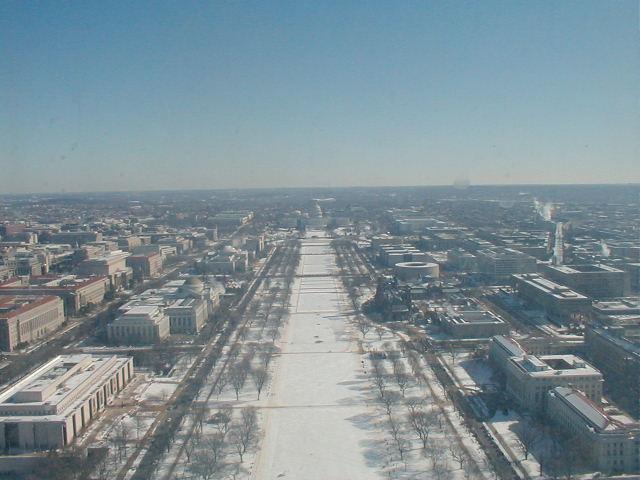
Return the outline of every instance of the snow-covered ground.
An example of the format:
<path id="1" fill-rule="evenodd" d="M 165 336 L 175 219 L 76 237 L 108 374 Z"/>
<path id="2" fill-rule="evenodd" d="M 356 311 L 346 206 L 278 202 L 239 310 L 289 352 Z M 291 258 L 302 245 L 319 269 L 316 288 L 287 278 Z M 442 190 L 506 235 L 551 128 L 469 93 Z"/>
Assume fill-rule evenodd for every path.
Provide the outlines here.
<path id="1" fill-rule="evenodd" d="M 372 437 L 367 419 L 373 408 L 368 403 L 366 392 L 370 389 L 368 377 L 363 373 L 362 358 L 354 332 L 344 312 L 352 309 L 337 275 L 333 252 L 328 239 L 309 239 L 303 241 L 299 271 L 303 276 L 297 279 L 292 296 L 288 326 L 281 342 L 282 353 L 277 365 L 273 384 L 264 411 L 262 426 L 265 436 L 251 476 L 256 479 L 290 478 L 295 479 L 368 479 L 376 477 L 381 470 L 379 457 L 371 454 Z M 325 275 L 318 277 L 307 277 L 303 275 Z"/>
<path id="2" fill-rule="evenodd" d="M 402 460 L 389 428 L 389 420 L 373 381 L 369 351 L 390 349 L 397 351 L 406 370 L 410 371 L 407 361 L 400 353 L 399 336 L 386 329 L 381 333 L 370 331 L 364 340 L 354 324 L 353 307 L 346 294 L 335 264 L 335 256 L 328 239 L 312 238 L 303 241 L 299 271 L 302 275 L 294 285 L 287 327 L 281 341 L 282 353 L 276 364 L 273 383 L 264 405 L 261 426 L 264 436 L 251 469 L 251 478 L 256 480 L 282 478 L 304 479 L 445 478 L 489 478 L 484 454 L 463 425 L 463 421 L 444 397 L 444 393 L 428 366 L 423 362 L 421 368 L 427 382 L 410 382 L 405 397 L 393 408 L 392 418 L 401 430 L 400 437 L 405 449 Z M 428 449 L 423 451 L 421 443 L 407 422 L 408 410 L 406 402 L 409 398 L 420 399 L 424 409 L 441 410 L 440 427 L 433 426 Z M 387 379 L 387 390 L 400 392 L 391 379 Z"/>
<path id="3" fill-rule="evenodd" d="M 245 335 L 231 337 L 229 344 L 240 349 L 239 360 L 258 348 L 251 361 L 252 369 L 259 367 L 264 348 L 275 345 L 279 349 L 269 366 L 270 375 L 259 399 L 251 377 L 237 392 L 231 385 L 217 382 L 238 360 L 225 361 L 233 350 L 228 346 L 198 396 L 197 404 L 207 406 L 207 419 L 202 426 L 202 438 L 214 437 L 219 427 L 209 419 L 225 408 L 232 407 L 232 423 L 237 425 L 246 406 L 256 407 L 258 411 L 259 433 L 241 460 L 229 435 L 225 439 L 223 469 L 216 478 L 253 479 L 368 479 L 383 478 L 412 479 L 473 479 L 488 478 L 484 454 L 465 427 L 462 419 L 445 398 L 444 391 L 423 359 L 419 368 L 422 381 L 411 380 L 405 395 L 392 410 L 393 423 L 399 427 L 403 451 L 402 459 L 389 429 L 389 417 L 379 396 L 372 374 L 370 351 L 391 349 L 398 353 L 407 372 L 411 371 L 406 358 L 400 352 L 400 336 L 387 329 L 371 330 L 364 340 L 356 325 L 352 304 L 346 294 L 331 241 L 320 232 L 310 232 L 302 242 L 297 273 L 290 296 L 280 295 L 275 308 L 286 307 L 280 338 L 271 340 L 275 314 L 267 315 L 268 293 L 276 285 L 285 286 L 277 276 L 273 276 L 257 292 L 253 302 L 258 307 L 250 321 Z M 193 417 L 187 416 L 154 479 L 191 478 L 195 463 L 186 456 L 191 431 L 197 430 Z M 409 398 L 421 400 L 419 408 L 437 413 L 439 426 L 432 425 L 428 448 L 424 449 L 408 422 Z M 388 391 L 398 392 L 399 388 L 389 374 L 386 381 Z M 386 370 L 391 371 L 390 361 L 385 359 Z"/>

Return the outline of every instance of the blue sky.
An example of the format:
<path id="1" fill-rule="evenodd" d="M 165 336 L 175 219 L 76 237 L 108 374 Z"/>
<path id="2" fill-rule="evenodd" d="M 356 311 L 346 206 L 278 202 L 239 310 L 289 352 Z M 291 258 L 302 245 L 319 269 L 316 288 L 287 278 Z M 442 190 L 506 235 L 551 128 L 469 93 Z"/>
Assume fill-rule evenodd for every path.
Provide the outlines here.
<path id="1" fill-rule="evenodd" d="M 341 1 L 221 2 L 46 2 L 4 1 L 0 5 L 0 190 L 6 192 L 306 186 L 450 184 L 462 177 L 474 184 L 640 182 L 640 55 L 638 1 L 357 2 Z"/>

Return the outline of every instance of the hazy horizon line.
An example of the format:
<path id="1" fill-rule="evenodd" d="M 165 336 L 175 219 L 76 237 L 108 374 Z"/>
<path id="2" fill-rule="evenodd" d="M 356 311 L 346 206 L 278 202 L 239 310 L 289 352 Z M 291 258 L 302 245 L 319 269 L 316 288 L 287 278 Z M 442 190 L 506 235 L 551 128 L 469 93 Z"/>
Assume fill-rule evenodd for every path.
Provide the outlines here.
<path id="1" fill-rule="evenodd" d="M 39 195 L 73 195 L 96 194 L 150 193 L 193 192 L 234 191 L 257 191 L 280 190 L 310 190 L 317 189 L 321 190 L 360 189 L 427 188 L 450 188 L 460 190 L 477 187 L 534 187 L 559 186 L 640 186 L 640 182 L 629 182 L 625 183 L 615 182 L 573 183 L 552 182 L 548 183 L 488 183 L 466 184 L 426 184 L 378 185 L 351 185 L 333 186 L 329 185 L 321 186 L 280 186 L 246 187 L 180 188 L 180 189 L 156 188 L 137 190 L 124 189 L 120 190 L 95 190 L 91 191 L 81 190 L 65 191 L 67 190 L 40 192 L 0 193 L 0 197 L 9 197 Z"/>

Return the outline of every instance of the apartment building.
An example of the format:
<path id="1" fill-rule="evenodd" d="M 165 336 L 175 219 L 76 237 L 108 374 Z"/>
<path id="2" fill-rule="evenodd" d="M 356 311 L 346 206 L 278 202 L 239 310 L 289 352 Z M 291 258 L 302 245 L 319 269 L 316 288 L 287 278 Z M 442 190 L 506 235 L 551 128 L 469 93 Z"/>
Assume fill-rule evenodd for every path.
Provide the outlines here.
<path id="1" fill-rule="evenodd" d="M 18 346 L 35 341 L 46 336 L 58 328 L 65 321 L 63 301 L 59 297 L 53 296 L 21 295 L 0 296 L 0 349 L 4 351 L 12 351 Z"/>

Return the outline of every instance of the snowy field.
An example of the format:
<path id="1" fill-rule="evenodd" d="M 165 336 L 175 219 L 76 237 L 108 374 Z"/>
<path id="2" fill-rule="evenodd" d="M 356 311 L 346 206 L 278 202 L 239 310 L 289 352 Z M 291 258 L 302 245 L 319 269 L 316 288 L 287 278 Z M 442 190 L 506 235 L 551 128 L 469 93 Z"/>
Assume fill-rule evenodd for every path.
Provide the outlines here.
<path id="1" fill-rule="evenodd" d="M 249 308 L 247 327 L 236 332 L 194 403 L 194 408 L 205 407 L 205 422 L 197 422 L 194 416 L 187 416 L 154 477 L 161 480 L 206 478 L 196 473 L 208 464 L 192 452 L 211 457 L 210 439 L 223 438 L 224 445 L 220 449 L 213 478 L 268 480 L 277 479 L 333 480 L 390 478 L 397 479 L 471 479 L 492 478 L 484 454 L 465 427 L 462 419 L 446 399 L 444 391 L 422 358 L 413 369 L 402 348 L 400 336 L 385 328 L 372 329 L 363 339 L 337 265 L 330 239 L 312 231 L 301 243 L 300 258 L 290 296 L 277 274 L 261 286 Z M 268 347 L 275 349 L 272 361 L 267 362 L 269 376 L 259 396 L 253 376 L 236 388 L 230 379 L 244 357 L 253 371 L 260 369 Z M 386 351 L 390 356 L 384 360 L 386 397 L 394 396 L 398 401 L 390 409 L 385 408 L 373 375 L 371 351 Z M 233 431 L 239 430 L 244 415 L 250 407 L 256 409 L 257 425 L 248 449 L 240 455 Z M 420 439 L 411 425 L 409 414 L 412 409 L 429 414 L 429 439 Z M 397 363 L 412 374 L 402 396 L 392 373 Z M 222 414 L 231 419 L 231 431 L 220 437 L 223 425 L 213 420 Z M 269 293 L 280 288 L 277 300 L 269 307 Z"/>
<path id="2" fill-rule="evenodd" d="M 367 405 L 368 377 L 363 373 L 362 358 L 352 329 L 344 312 L 351 308 L 337 276 L 333 253 L 328 239 L 309 239 L 303 241 L 299 271 L 303 276 L 297 279 L 291 301 L 289 322 L 281 343 L 282 352 L 263 417 L 264 439 L 251 476 L 256 479 L 290 478 L 295 479 L 368 479 L 376 477 L 380 469 L 377 458 L 368 456 L 372 439 L 367 419 L 372 407 Z M 303 275 L 326 275 L 318 277 L 307 277 Z"/>

